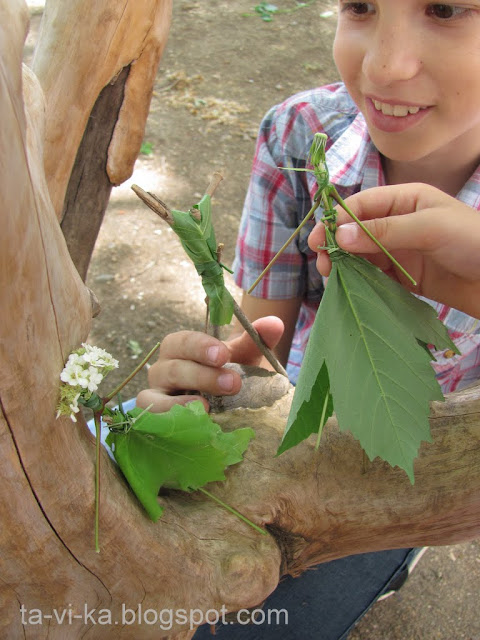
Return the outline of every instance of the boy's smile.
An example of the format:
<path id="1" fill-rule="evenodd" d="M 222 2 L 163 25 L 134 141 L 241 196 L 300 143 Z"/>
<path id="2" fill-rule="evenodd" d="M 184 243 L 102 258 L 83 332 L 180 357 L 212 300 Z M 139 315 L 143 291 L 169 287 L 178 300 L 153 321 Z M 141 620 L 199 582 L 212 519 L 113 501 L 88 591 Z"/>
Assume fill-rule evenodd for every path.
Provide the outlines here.
<path id="1" fill-rule="evenodd" d="M 366 114 L 368 121 L 372 123 L 375 128 L 385 132 L 401 132 L 416 124 L 427 115 L 432 107 L 415 105 L 403 103 L 399 100 L 385 101 L 376 98 L 372 96 L 365 96 L 365 102 Z"/>
<path id="2" fill-rule="evenodd" d="M 371 2 L 353 2 L 339 0 L 339 16 L 334 48 L 334 56 L 337 67 L 350 94 L 364 116 L 373 142 L 382 155 L 393 163 L 413 163 L 427 161 L 430 166 L 459 162 L 468 166 L 480 162 L 480 0 L 457 0 L 455 4 L 441 4 L 417 0 L 375 0 Z"/>

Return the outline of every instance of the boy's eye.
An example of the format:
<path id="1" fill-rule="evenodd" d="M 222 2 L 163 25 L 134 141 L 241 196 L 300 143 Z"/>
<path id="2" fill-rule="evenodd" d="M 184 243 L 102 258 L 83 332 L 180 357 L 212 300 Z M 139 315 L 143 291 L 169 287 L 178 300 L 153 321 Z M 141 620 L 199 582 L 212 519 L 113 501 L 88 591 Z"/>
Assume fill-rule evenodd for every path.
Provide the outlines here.
<path id="1" fill-rule="evenodd" d="M 374 12 L 374 8 L 371 3 L 363 2 L 342 2 L 341 5 L 341 12 L 348 12 L 355 16 L 365 16 L 370 14 Z"/>
<path id="2" fill-rule="evenodd" d="M 448 4 L 432 4 L 427 7 L 427 15 L 429 15 L 442 20 L 448 20 L 459 16 L 468 11 L 468 9 Z"/>

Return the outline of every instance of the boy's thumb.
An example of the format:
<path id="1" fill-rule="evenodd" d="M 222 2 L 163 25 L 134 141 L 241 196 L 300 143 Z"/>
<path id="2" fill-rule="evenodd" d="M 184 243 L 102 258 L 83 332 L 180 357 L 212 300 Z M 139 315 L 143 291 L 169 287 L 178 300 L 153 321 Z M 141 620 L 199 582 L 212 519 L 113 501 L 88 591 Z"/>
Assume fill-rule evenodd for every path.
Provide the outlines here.
<path id="1" fill-rule="evenodd" d="M 411 242 L 411 237 L 410 233 L 404 234 L 404 231 L 401 217 L 387 217 L 363 221 L 363 223 L 370 233 L 386 248 L 390 250 L 406 248 L 410 246 Z M 353 222 L 340 225 L 336 232 L 336 240 L 340 247 L 354 253 L 377 253 L 382 250 L 374 243 L 357 223 Z"/>
<path id="2" fill-rule="evenodd" d="M 231 361 L 243 364 L 256 364 L 256 360 L 260 359 L 261 355 L 253 341 L 245 331 L 239 336 L 231 340 L 227 343 L 231 352 Z M 280 319 L 274 316 L 268 316 L 256 320 L 253 324 L 255 328 L 267 346 L 272 349 L 277 345 L 282 336 L 284 329 L 284 324 Z"/>

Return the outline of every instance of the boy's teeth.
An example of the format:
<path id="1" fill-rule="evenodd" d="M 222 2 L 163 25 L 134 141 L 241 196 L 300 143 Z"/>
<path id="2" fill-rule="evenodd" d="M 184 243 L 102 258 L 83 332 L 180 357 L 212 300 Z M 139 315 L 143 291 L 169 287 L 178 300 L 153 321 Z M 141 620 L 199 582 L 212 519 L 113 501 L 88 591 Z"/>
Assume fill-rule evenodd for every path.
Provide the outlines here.
<path id="1" fill-rule="evenodd" d="M 384 115 L 388 115 L 396 117 L 402 117 L 406 116 L 410 114 L 416 114 L 421 109 L 415 106 L 397 105 L 393 105 L 373 100 L 374 105 L 376 110 L 381 111 Z"/>

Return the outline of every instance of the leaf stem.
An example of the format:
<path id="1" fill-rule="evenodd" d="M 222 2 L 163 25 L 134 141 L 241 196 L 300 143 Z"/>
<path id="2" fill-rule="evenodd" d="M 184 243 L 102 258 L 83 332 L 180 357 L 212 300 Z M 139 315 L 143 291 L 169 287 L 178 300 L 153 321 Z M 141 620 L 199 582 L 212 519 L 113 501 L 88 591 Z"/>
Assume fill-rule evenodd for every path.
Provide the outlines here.
<path id="1" fill-rule="evenodd" d="M 140 371 L 154 353 L 160 346 L 160 342 L 158 342 L 149 352 L 136 368 L 133 371 L 130 375 L 107 396 L 103 400 L 105 405 L 122 390 L 125 385 Z"/>
<path id="2" fill-rule="evenodd" d="M 319 426 L 317 438 L 315 446 L 315 450 L 318 450 L 320 443 L 321 437 L 323 430 L 325 418 L 328 402 L 330 395 L 330 389 L 328 389 L 327 394 L 326 392 L 325 397 L 321 416 Z"/>
<path id="3" fill-rule="evenodd" d="M 264 276 L 270 269 L 287 247 L 292 241 L 300 232 L 303 227 L 312 217 L 317 209 L 320 205 L 320 201 L 316 201 L 310 210 L 300 224 L 291 235 L 268 264 L 252 285 L 248 290 L 247 293 L 250 294 Z"/>
<path id="4" fill-rule="evenodd" d="M 95 521 L 94 528 L 95 550 L 98 554 L 100 552 L 99 539 L 99 527 L 100 505 L 100 462 L 101 440 L 101 421 L 102 409 L 94 412 L 94 420 L 96 436 L 95 475 Z"/>
<path id="5" fill-rule="evenodd" d="M 361 228 L 366 234 L 381 250 L 393 263 L 407 278 L 415 287 L 418 283 L 391 254 L 381 243 L 367 228 L 356 215 L 352 212 L 338 193 L 335 187 L 331 184 L 331 195 L 336 201 Z"/>
<path id="6" fill-rule="evenodd" d="M 240 519 L 252 527 L 256 530 L 264 535 L 267 535 L 267 531 L 254 523 L 244 516 L 239 512 L 205 489 L 201 488 L 197 489 L 219 504 Z"/>

